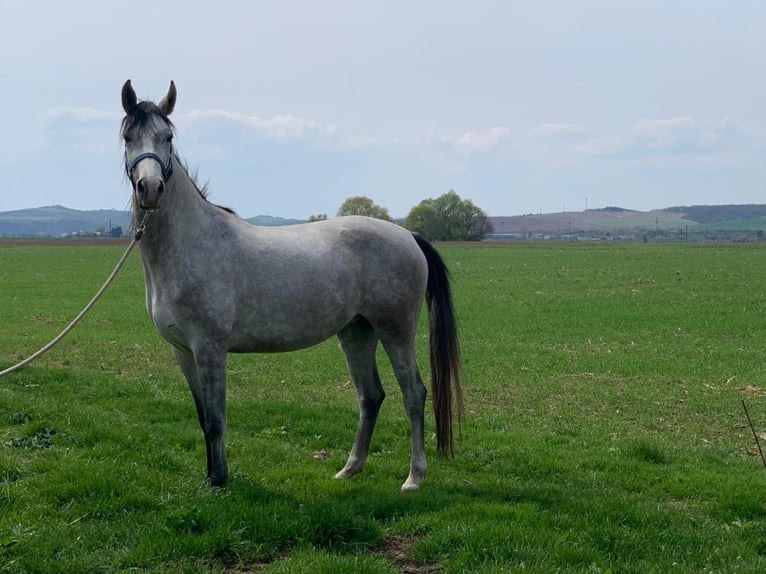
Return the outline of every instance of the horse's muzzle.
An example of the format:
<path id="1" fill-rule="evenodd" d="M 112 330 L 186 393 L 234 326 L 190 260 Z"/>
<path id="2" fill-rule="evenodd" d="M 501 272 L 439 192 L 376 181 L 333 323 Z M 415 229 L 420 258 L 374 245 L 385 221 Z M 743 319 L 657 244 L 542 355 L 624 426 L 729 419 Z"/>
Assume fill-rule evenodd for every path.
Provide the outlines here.
<path id="1" fill-rule="evenodd" d="M 157 209 L 160 201 L 165 191 L 165 182 L 160 178 L 141 178 L 135 185 L 135 192 L 139 205 L 144 209 L 150 210 Z"/>

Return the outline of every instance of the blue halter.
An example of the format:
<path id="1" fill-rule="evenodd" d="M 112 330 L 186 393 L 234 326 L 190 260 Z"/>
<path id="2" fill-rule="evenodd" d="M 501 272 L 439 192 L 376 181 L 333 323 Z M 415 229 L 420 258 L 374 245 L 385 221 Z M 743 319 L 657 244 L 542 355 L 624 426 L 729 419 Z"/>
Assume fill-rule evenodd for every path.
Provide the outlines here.
<path id="1" fill-rule="evenodd" d="M 165 183 L 173 176 L 172 157 L 172 150 L 170 156 L 166 165 L 163 165 L 162 160 L 158 155 L 152 152 L 146 152 L 138 155 L 133 160 L 129 162 L 126 153 L 125 160 L 125 165 L 128 178 L 132 180 L 132 172 L 133 170 L 139 162 L 145 159 L 154 159 L 160 166 Z"/>

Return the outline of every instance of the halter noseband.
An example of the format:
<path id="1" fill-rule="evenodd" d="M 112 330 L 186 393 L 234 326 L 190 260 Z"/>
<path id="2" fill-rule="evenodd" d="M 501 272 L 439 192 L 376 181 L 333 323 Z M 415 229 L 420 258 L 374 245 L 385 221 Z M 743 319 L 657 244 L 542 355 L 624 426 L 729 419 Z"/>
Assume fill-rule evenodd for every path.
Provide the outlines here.
<path id="1" fill-rule="evenodd" d="M 125 165 L 128 178 L 132 180 L 132 172 L 133 170 L 139 162 L 145 159 L 154 159 L 160 166 L 165 183 L 173 176 L 172 157 L 172 150 L 166 165 L 163 165 L 162 160 L 157 154 L 150 152 L 141 153 L 129 162 L 126 153 L 125 160 Z"/>

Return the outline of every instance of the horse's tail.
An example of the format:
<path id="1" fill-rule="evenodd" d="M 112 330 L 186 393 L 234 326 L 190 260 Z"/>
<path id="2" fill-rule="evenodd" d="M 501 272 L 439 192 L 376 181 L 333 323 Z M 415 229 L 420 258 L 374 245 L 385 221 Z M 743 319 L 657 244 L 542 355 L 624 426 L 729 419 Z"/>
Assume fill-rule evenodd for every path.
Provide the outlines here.
<path id="1" fill-rule="evenodd" d="M 458 425 L 463 419 L 463 401 L 461 383 L 461 361 L 456 319 L 454 311 L 448 270 L 440 255 L 428 241 L 417 233 L 412 234 L 424 254 L 428 264 L 428 276 L 425 296 L 429 314 L 431 381 L 431 388 L 437 431 L 437 449 L 440 456 L 450 456 L 454 455 L 453 444 L 453 401 L 457 409 Z"/>

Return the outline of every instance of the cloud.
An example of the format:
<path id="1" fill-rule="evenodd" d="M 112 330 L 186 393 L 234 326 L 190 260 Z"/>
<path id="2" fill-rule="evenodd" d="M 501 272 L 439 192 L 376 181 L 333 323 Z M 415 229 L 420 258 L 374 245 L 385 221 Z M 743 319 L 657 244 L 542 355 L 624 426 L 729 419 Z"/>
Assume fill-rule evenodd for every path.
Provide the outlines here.
<path id="1" fill-rule="evenodd" d="M 195 135 L 194 130 L 199 127 L 206 126 L 211 127 L 227 125 L 239 126 L 268 142 L 285 143 L 303 143 L 316 149 L 329 150 L 354 154 L 390 150 L 407 144 L 396 138 L 383 138 L 375 136 L 342 134 L 334 125 L 326 125 L 319 121 L 304 118 L 290 114 L 281 114 L 268 118 L 257 115 L 217 109 L 192 110 L 179 115 L 175 123 L 184 134 L 192 139 L 199 136 L 199 129 Z"/>
<path id="2" fill-rule="evenodd" d="M 98 156 L 114 154 L 119 148 L 118 129 L 122 114 L 91 107 L 59 107 L 46 110 L 42 115 L 43 139 L 48 147 L 52 149 L 59 147 Z"/>
<path id="3" fill-rule="evenodd" d="M 247 114 L 217 109 L 208 109 L 204 110 L 194 110 L 180 115 L 177 123 L 185 123 L 190 126 L 206 120 L 222 120 L 235 123 L 255 132 L 260 135 L 269 139 L 281 141 L 308 139 L 319 136 L 324 137 L 333 135 L 335 131 L 334 126 L 326 126 L 317 121 L 303 118 L 290 114 L 282 114 L 267 118 L 252 114 Z"/>
<path id="4" fill-rule="evenodd" d="M 426 135 L 426 141 L 431 145 L 435 145 L 437 149 L 441 153 L 450 154 L 456 152 L 462 156 L 466 156 L 477 153 L 485 153 L 493 150 L 499 147 L 508 140 L 511 132 L 509 128 L 502 126 L 497 126 L 482 132 L 469 131 L 455 137 L 445 136 L 441 134 L 434 128 L 430 129 Z"/>
<path id="5" fill-rule="evenodd" d="M 751 138 L 727 119 L 714 123 L 700 121 L 690 116 L 678 116 L 667 118 L 642 118 L 636 121 L 626 134 L 612 134 L 586 138 L 574 146 L 574 151 L 580 155 L 591 158 L 635 159 L 682 156 L 702 156 L 712 154 L 734 146 L 742 145 L 745 141 Z"/>
<path id="6" fill-rule="evenodd" d="M 662 119 L 650 118 L 640 119 L 634 123 L 630 135 L 634 147 L 649 150 L 684 152 L 702 150 L 715 146 L 720 137 L 715 130 L 702 125 L 689 116 Z"/>
<path id="7" fill-rule="evenodd" d="M 615 135 L 603 136 L 588 138 L 575 145 L 572 149 L 580 155 L 591 158 L 600 157 L 614 157 L 620 154 L 624 150 L 626 146 L 624 137 Z"/>
<path id="8" fill-rule="evenodd" d="M 507 127 L 499 126 L 484 132 L 467 132 L 454 140 L 453 144 L 456 149 L 462 152 L 467 153 L 486 151 L 493 149 L 509 138 L 510 131 Z"/>

